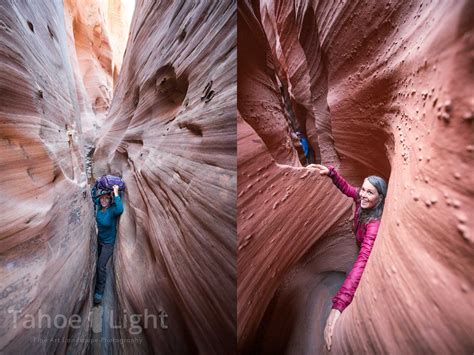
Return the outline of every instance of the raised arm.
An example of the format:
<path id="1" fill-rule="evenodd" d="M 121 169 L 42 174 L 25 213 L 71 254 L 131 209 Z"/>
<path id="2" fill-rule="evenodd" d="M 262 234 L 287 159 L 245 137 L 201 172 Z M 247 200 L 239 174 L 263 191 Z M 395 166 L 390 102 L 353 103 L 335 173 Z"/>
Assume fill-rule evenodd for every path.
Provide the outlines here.
<path id="1" fill-rule="evenodd" d="M 366 232 L 357 258 L 351 270 L 337 294 L 332 299 L 333 304 L 332 309 L 336 309 L 342 312 L 352 301 L 357 288 L 371 252 L 374 242 L 376 238 L 380 223 L 381 222 L 377 220 L 367 223 Z"/>
<path id="2" fill-rule="evenodd" d="M 114 210 L 113 209 L 114 215 L 116 215 L 117 216 L 122 214 L 124 209 L 123 206 L 123 204 L 121 200 L 120 196 L 114 196 L 115 203 Z"/>
<path id="3" fill-rule="evenodd" d="M 119 188 L 118 185 L 114 185 L 113 187 L 114 193 L 115 207 L 114 205 L 113 214 L 117 216 L 122 214 L 124 209 L 123 208 L 123 204 L 120 197 L 118 193 Z"/>
<path id="4" fill-rule="evenodd" d="M 332 165 L 327 169 L 329 169 L 329 173 L 328 175 L 339 190 L 345 194 L 345 195 L 354 199 L 357 199 L 359 194 L 358 193 L 358 189 L 349 184 L 335 169 Z"/>
<path id="5" fill-rule="evenodd" d="M 320 175 L 326 175 L 330 177 L 338 189 L 346 195 L 356 200 L 358 197 L 358 189 L 349 184 L 335 169 L 333 166 L 326 167 L 326 166 L 318 164 L 309 164 L 306 168 L 314 169 L 314 168 L 318 170 Z"/>

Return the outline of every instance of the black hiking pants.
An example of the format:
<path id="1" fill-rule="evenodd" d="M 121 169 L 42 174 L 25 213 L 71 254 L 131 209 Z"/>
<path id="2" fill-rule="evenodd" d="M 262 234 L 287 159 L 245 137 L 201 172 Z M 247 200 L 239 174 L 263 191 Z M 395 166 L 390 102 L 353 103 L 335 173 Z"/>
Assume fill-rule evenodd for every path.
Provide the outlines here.
<path id="1" fill-rule="evenodd" d="M 110 244 L 105 244 L 98 241 L 98 258 L 97 262 L 96 281 L 95 293 L 103 294 L 104 292 L 106 280 L 106 268 L 109 258 L 113 255 L 114 243 Z"/>

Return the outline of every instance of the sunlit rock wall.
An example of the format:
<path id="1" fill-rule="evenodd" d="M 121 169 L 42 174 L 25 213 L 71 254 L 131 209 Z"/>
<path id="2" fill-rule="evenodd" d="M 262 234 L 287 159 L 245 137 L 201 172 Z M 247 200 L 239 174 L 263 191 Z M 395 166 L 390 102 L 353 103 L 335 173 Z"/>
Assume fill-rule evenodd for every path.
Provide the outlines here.
<path id="1" fill-rule="evenodd" d="M 130 24 L 134 10 L 135 2 L 134 0 L 107 0 L 107 27 L 109 31 L 109 38 L 111 47 L 113 50 L 112 54 L 113 56 L 112 68 L 113 74 L 113 81 L 115 87 L 118 79 L 118 75 L 122 66 L 123 57 L 126 47 L 130 28 Z"/>
<path id="2" fill-rule="evenodd" d="M 103 128 L 94 157 L 94 171 L 97 176 L 107 172 L 122 174 L 128 188 L 124 196 L 125 210 L 119 223 L 115 266 L 118 312 L 130 314 L 166 314 L 167 328 L 148 326 L 143 335 L 144 343 L 124 344 L 124 350 L 131 354 L 149 351 L 156 353 L 186 353 L 221 354 L 235 352 L 235 337 L 236 271 L 235 264 L 236 240 L 235 235 L 236 161 L 236 4 L 230 1 L 208 2 L 171 2 L 167 4 L 139 0 L 136 7 L 124 61 L 109 115 Z M 123 330 L 123 337 L 134 337 L 127 330 Z"/>
<path id="3" fill-rule="evenodd" d="M 366 175 L 376 174 L 390 179 L 388 197 L 380 231 L 354 300 L 343 313 L 336 326 L 331 353 L 421 353 L 470 353 L 474 350 L 473 237 L 471 215 L 473 211 L 472 166 L 473 142 L 472 123 L 474 107 L 473 86 L 473 2 L 380 1 L 320 2 L 316 1 L 241 1 L 239 5 L 238 30 L 238 109 L 242 119 L 238 124 L 238 347 L 244 353 L 323 353 L 323 330 L 331 305 L 330 299 L 337 291 L 356 256 L 357 249 L 350 231 L 351 201 L 340 193 L 329 180 L 301 166 L 290 137 L 292 117 L 301 128 L 324 164 L 335 164 L 350 183 L 360 186 Z M 288 109 L 281 87 L 287 87 L 292 109 Z"/>
<path id="4" fill-rule="evenodd" d="M 120 2 L 101 0 L 65 0 L 64 5 L 66 30 L 68 38 L 68 48 L 74 74 L 79 105 L 82 117 L 84 136 L 87 143 L 92 144 L 96 139 L 97 128 L 101 126 L 110 107 L 113 94 L 113 80 L 118 74 L 120 67 L 128 32 L 128 23 L 124 19 Z"/>

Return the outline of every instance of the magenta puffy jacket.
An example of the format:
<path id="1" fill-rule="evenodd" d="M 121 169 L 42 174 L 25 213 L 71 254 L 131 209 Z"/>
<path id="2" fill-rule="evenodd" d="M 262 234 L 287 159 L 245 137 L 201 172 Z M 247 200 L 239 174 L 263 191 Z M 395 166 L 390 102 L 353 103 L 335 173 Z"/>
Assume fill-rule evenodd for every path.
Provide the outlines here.
<path id="1" fill-rule="evenodd" d="M 351 303 L 361 278 L 374 243 L 380 224 L 380 220 L 374 220 L 365 224 L 359 225 L 358 220 L 360 209 L 359 193 L 358 189 L 352 186 L 335 170 L 333 166 L 329 167 L 330 173 L 329 175 L 336 187 L 346 195 L 354 199 L 356 206 L 354 217 L 353 228 L 356 238 L 357 244 L 360 248 L 358 256 L 344 282 L 336 295 L 332 299 L 333 304 L 332 309 L 336 309 L 342 312 Z"/>

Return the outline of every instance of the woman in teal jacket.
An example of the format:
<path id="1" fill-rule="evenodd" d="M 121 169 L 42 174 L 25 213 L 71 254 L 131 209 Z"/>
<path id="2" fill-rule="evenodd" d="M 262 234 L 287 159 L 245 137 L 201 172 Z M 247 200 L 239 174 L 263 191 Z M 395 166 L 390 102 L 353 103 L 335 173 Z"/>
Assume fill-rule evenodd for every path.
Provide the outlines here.
<path id="1" fill-rule="evenodd" d="M 94 299 L 95 304 L 101 303 L 105 287 L 106 279 L 106 266 L 109 259 L 112 255 L 116 236 L 116 225 L 118 217 L 123 213 L 123 205 L 120 197 L 118 193 L 119 187 L 116 185 L 113 186 L 114 203 L 111 203 L 111 192 L 98 190 L 96 194 L 97 197 L 95 202 L 99 207 L 96 213 L 96 220 L 98 228 L 98 254 L 96 280 Z"/>

